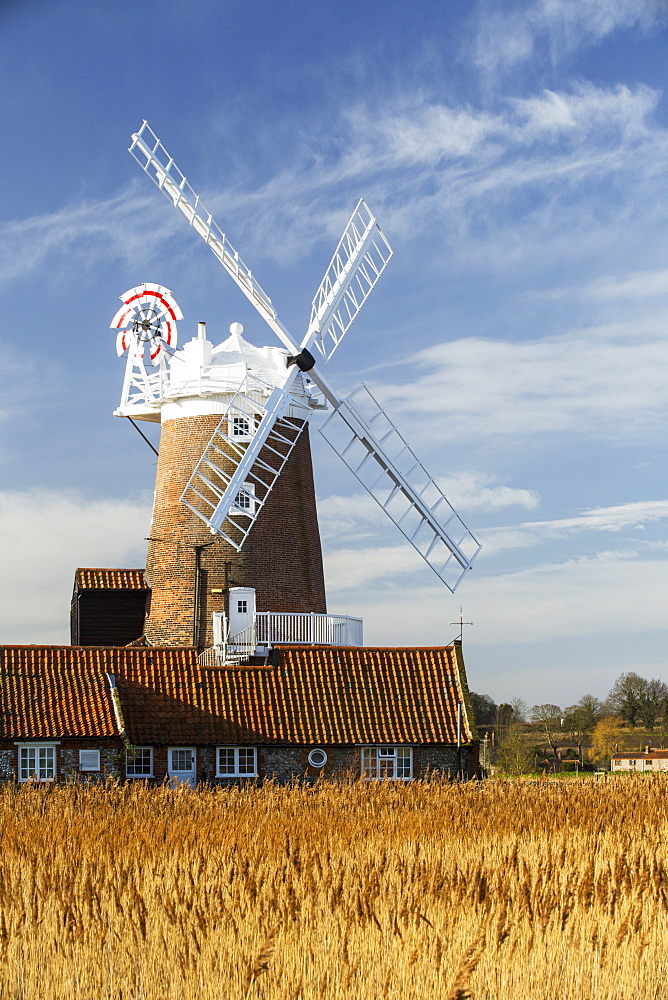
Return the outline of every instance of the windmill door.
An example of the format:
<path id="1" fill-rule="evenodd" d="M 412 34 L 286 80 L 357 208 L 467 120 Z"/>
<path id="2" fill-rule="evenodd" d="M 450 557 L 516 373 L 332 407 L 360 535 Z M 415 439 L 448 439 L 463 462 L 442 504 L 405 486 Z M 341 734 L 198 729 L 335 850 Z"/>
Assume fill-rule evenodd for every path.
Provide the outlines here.
<path id="1" fill-rule="evenodd" d="M 168 772 L 171 786 L 175 787 L 187 781 L 194 788 L 196 785 L 196 753 L 194 748 L 180 748 L 169 748 L 168 753 Z"/>

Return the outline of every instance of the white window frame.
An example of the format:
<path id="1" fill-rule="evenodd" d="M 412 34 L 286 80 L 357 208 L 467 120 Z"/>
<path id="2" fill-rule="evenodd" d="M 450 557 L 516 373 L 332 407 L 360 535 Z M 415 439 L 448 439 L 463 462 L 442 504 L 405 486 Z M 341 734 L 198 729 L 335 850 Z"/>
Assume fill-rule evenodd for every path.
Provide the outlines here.
<path id="1" fill-rule="evenodd" d="M 236 506 L 231 506 L 229 512 L 229 516 L 251 516 L 255 514 L 256 508 L 256 501 L 255 484 L 248 482 L 244 482 L 235 499 Z M 240 506 L 238 502 L 242 493 L 248 500 L 248 506 Z"/>
<path id="2" fill-rule="evenodd" d="M 369 780 L 411 780 L 413 776 L 413 747 L 401 745 L 375 745 L 361 747 L 361 776 Z M 400 771 L 405 772 L 407 769 L 408 773 L 397 773 Z M 407 759 L 408 767 L 404 766 Z"/>
<path id="3" fill-rule="evenodd" d="M 20 743 L 16 744 L 18 748 L 18 782 L 24 782 L 33 780 L 42 781 L 51 781 L 56 780 L 57 774 L 57 748 L 59 741 L 55 742 L 42 742 Z M 51 768 L 53 772 L 50 776 L 41 777 L 35 773 L 39 768 L 39 762 L 29 773 L 24 771 L 22 760 L 23 752 L 31 750 L 35 751 L 46 750 L 51 751 L 52 759 Z"/>
<path id="4" fill-rule="evenodd" d="M 229 415 L 228 422 L 228 436 L 234 441 L 250 441 L 253 435 L 253 427 L 254 423 L 252 415 L 243 413 L 238 413 Z M 242 421 L 246 426 L 247 430 L 241 430 Z M 237 433 L 238 428 L 241 432 Z"/>
<path id="5" fill-rule="evenodd" d="M 143 746 L 134 746 L 130 749 L 126 749 L 125 766 L 126 778 L 138 779 L 151 778 L 154 776 L 154 756 L 153 747 Z M 129 755 L 139 752 L 149 751 L 150 773 L 144 771 L 140 774 L 134 773 L 130 773 L 129 768 Z"/>
<path id="6" fill-rule="evenodd" d="M 216 778 L 245 777 L 247 778 L 257 777 L 257 748 L 245 746 L 220 746 L 216 748 Z M 233 752 L 234 768 L 232 771 L 221 771 L 221 751 Z M 253 771 L 240 771 L 240 752 L 248 753 L 251 752 L 253 756 Z"/>
<path id="7" fill-rule="evenodd" d="M 101 772 L 101 753 L 99 749 L 94 748 L 79 749 L 79 770 L 83 772 Z M 95 766 L 84 766 L 82 755 L 85 754 L 97 754 L 97 762 Z"/>

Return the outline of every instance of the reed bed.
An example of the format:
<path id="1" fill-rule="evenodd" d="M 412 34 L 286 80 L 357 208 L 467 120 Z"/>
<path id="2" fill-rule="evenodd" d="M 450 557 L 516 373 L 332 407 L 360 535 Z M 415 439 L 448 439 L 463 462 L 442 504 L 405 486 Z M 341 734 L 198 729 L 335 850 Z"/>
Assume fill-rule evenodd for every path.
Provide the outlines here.
<path id="1" fill-rule="evenodd" d="M 320 783 L 312 787 L 255 787 L 191 791 L 133 785 L 4 787 L 0 792 L 0 997 L 15 1000 L 258 1000 L 432 1000 L 509 1000 L 520 995 L 537 1000 L 652 1000 L 668 996 L 668 777 L 575 782 L 413 783 Z"/>

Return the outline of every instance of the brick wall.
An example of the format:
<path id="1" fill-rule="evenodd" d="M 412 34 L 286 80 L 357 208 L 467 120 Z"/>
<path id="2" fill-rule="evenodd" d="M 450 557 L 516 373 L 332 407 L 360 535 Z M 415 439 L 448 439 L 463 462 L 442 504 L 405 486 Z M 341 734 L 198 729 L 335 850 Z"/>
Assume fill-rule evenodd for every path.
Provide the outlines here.
<path id="1" fill-rule="evenodd" d="M 220 416 L 198 416 L 167 421 L 162 427 L 153 520 L 147 556 L 146 578 L 151 590 L 150 609 L 146 624 L 146 636 L 154 645 L 192 645 L 194 633 L 195 546 L 208 546 L 201 549 L 201 593 L 198 629 L 199 647 L 213 644 L 212 612 L 227 611 L 227 585 L 255 587 L 257 611 L 297 612 L 326 612 L 326 604 L 322 560 L 308 431 L 305 427 L 285 467 L 240 552 L 219 536 L 213 536 L 203 523 L 179 498 L 198 460 L 218 424 Z"/>

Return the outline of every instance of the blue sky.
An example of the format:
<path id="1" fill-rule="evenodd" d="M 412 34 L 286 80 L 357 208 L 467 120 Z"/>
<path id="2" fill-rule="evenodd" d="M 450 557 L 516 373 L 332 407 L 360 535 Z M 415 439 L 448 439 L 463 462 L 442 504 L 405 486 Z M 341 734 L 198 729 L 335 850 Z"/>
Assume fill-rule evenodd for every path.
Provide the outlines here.
<path id="1" fill-rule="evenodd" d="M 649 0 L 450 0 L 446 3 L 329 0 L 9 1 L 0 8 L 0 98 L 2 109 L 0 236 L 0 551 L 0 642 L 65 642 L 72 574 L 77 565 L 142 565 L 149 526 L 155 458 L 128 423 L 114 418 L 123 372 L 108 325 L 124 290 L 145 280 L 171 288 L 184 314 L 179 339 L 188 339 L 201 319 L 217 343 L 236 319 L 256 344 L 275 342 L 221 267 L 144 176 L 126 151 L 130 136 L 146 117 L 267 291 L 287 326 L 301 337 L 311 300 L 352 207 L 364 195 L 394 248 L 394 257 L 327 372 L 342 393 L 363 380 L 370 385 L 485 548 L 472 572 L 453 597 L 401 538 L 315 433 L 314 452 L 331 611 L 364 615 L 368 643 L 429 645 L 450 641 L 461 604 L 468 621 L 465 648 L 471 686 L 496 698 L 571 704 L 588 691 L 602 697 L 623 669 L 667 679 L 668 499 L 666 488 L 668 405 L 668 202 L 667 7 Z"/>

